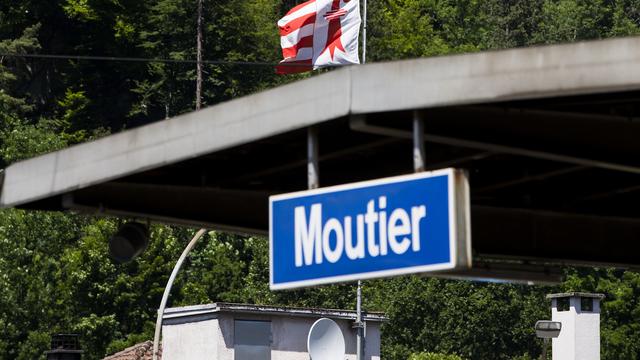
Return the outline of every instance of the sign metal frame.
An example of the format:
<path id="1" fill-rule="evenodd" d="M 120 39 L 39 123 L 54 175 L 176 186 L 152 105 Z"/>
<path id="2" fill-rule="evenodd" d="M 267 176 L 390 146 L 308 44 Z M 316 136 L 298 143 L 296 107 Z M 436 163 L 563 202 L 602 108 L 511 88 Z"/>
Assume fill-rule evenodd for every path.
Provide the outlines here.
<path id="1" fill-rule="evenodd" d="M 270 196 L 269 201 L 269 278 L 271 290 L 278 290 L 302 288 L 330 284 L 419 273 L 442 272 L 465 269 L 470 269 L 472 265 L 470 203 L 469 187 L 467 174 L 464 170 L 448 168 L 438 170 L 365 181 L 303 191 Z M 414 266 L 357 273 L 286 282 L 274 284 L 273 216 L 273 203 L 278 201 L 355 189 L 364 188 L 380 185 L 404 182 L 441 176 L 448 176 L 449 247 L 450 253 L 449 262 L 435 264 Z"/>

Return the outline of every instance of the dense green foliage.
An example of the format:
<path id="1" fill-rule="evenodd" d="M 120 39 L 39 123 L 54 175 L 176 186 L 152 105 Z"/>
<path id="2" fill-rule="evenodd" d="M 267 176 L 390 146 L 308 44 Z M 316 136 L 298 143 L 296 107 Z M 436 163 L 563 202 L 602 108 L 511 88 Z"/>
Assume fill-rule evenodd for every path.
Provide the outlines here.
<path id="1" fill-rule="evenodd" d="M 417 354 L 413 354 L 407 359 L 412 360 L 461 360 L 460 356 L 454 355 L 439 354 L 433 353 L 415 353 Z"/>
<path id="2" fill-rule="evenodd" d="M 87 359 L 96 359 L 152 336 L 154 317 L 165 283 L 192 230 L 154 224 L 150 248 L 131 264 L 117 265 L 107 257 L 107 240 L 120 223 L 120 219 L 100 219 L 68 214 L 2 210 L 0 220 L 0 359 L 41 359 L 53 332 L 76 332 L 81 334 Z M 392 360 L 531 359 L 540 356 L 540 344 L 533 335 L 533 322 L 550 316 L 544 293 L 562 290 L 598 291 L 608 295 L 603 305 L 603 359 L 640 359 L 640 274 L 610 270 L 568 270 L 567 281 L 557 288 L 406 277 L 364 283 L 365 308 L 386 312 L 390 319 L 383 329 L 383 358 Z M 0 55 L 0 169 L 15 161 L 194 109 L 195 69 L 194 64 L 27 59 Z M 495 49 L 636 34 L 640 25 L 640 0 L 370 0 L 368 58 L 373 61 Z M 195 0 L 25 0 L 0 2 L 0 54 L 40 53 L 193 59 L 195 55 Z M 169 305 L 227 301 L 341 308 L 354 307 L 353 285 L 328 286 L 315 289 L 272 293 L 268 289 L 268 256 L 265 238 L 247 238 L 211 232 L 202 240 L 177 280 Z M 279 58 L 279 42 L 275 21 L 299 0 L 205 0 L 205 59 L 276 62 Z M 270 66 L 205 65 L 204 104 L 212 104 L 280 84 L 298 77 L 276 77 Z"/>

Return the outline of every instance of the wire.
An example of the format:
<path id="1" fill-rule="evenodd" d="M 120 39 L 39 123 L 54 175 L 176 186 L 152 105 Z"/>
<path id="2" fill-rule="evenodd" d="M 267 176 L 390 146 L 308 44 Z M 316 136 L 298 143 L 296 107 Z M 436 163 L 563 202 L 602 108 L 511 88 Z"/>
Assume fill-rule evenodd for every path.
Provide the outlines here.
<path id="1" fill-rule="evenodd" d="M 96 56 L 66 55 L 39 54 L 0 54 L 1 57 L 15 57 L 28 58 L 45 59 L 68 60 L 106 61 L 140 62 L 178 63 L 196 64 L 199 61 L 186 59 L 186 60 L 173 59 L 153 58 L 129 57 Z M 206 64 L 223 65 L 225 64 L 242 65 L 272 66 L 277 65 L 276 63 L 266 62 L 231 61 L 221 60 L 204 60 L 200 62 Z"/>
<path id="2" fill-rule="evenodd" d="M 109 61 L 159 63 L 176 63 L 197 64 L 198 60 L 182 60 L 176 59 L 154 58 L 128 57 L 96 56 L 68 55 L 40 54 L 14 54 L 0 53 L 0 57 L 26 58 L 41 59 L 67 60 L 90 61 Z M 291 63 L 263 62 L 241 61 L 215 60 L 203 60 L 199 63 L 214 65 L 228 65 L 251 66 L 267 66 L 272 67 L 279 66 L 306 67 L 310 65 Z M 343 65 L 332 65 L 326 67 L 334 67 L 341 66 Z"/>

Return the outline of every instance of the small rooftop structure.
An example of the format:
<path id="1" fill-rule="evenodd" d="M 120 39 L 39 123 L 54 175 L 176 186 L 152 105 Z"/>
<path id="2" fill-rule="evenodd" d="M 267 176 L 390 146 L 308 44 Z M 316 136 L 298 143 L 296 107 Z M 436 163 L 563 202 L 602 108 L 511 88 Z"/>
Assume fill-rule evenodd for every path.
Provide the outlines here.
<path id="1" fill-rule="evenodd" d="M 579 292 L 547 294 L 546 298 L 551 300 L 552 314 L 552 321 L 562 322 L 562 328 L 558 337 L 552 340 L 553 360 L 600 360 L 600 301 L 605 298 L 604 294 Z"/>
<path id="2" fill-rule="evenodd" d="M 345 339 L 347 360 L 355 360 L 356 348 L 356 329 L 352 327 L 356 317 L 355 311 L 343 310 L 272 306 L 224 303 L 209 304 L 166 309 L 163 319 L 163 360 L 185 360 L 210 358 L 221 360 L 308 360 L 307 339 L 308 332 L 315 321 L 321 318 L 328 318 L 334 320 L 340 328 Z M 366 324 L 365 337 L 365 360 L 380 360 L 380 324 L 388 319 L 381 313 L 366 312 L 362 317 Z"/>
<path id="3" fill-rule="evenodd" d="M 547 299 L 568 298 L 572 297 L 585 298 L 592 298 L 601 300 L 605 298 L 604 294 L 597 293 L 575 292 L 569 292 L 565 293 L 557 293 L 545 295 Z"/>
<path id="4" fill-rule="evenodd" d="M 79 335 L 75 334 L 56 334 L 52 336 L 51 345 L 51 350 L 45 352 L 47 360 L 80 360 L 84 351 L 80 349 L 79 340 Z"/>
<path id="5" fill-rule="evenodd" d="M 356 320 L 356 312 L 351 310 L 327 309 L 315 308 L 293 307 L 262 305 L 243 304 L 233 303 L 218 302 L 211 304 L 177 307 L 166 309 L 163 319 L 165 324 L 172 319 L 194 316 L 200 316 L 206 314 L 229 313 L 242 314 L 277 315 L 293 317 L 315 317 L 319 318 L 324 317 L 333 319 Z M 363 321 L 383 322 L 389 320 L 380 312 L 363 312 Z"/>

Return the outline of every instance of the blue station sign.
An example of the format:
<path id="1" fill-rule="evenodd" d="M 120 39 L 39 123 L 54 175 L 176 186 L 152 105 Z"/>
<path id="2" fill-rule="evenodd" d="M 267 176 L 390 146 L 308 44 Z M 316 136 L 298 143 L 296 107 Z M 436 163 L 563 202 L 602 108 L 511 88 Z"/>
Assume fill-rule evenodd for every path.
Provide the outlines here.
<path id="1" fill-rule="evenodd" d="M 324 284 L 407 274 L 470 268 L 471 262 L 469 191 L 466 174 L 461 170 L 445 169 L 432 172 L 427 172 L 280 195 L 270 197 L 270 287 L 275 290 L 297 288 Z"/>

